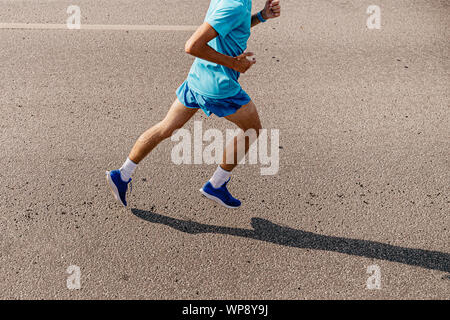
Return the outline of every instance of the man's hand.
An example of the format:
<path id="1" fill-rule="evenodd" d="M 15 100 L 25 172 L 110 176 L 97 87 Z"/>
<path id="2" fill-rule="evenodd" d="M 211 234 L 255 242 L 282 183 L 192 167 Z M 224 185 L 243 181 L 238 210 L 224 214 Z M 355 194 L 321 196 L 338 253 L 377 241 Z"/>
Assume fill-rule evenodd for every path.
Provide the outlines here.
<path id="1" fill-rule="evenodd" d="M 264 19 L 271 19 L 279 17 L 281 13 L 281 9 L 280 0 L 267 0 L 264 8 L 262 11 L 262 15 Z"/>
<path id="2" fill-rule="evenodd" d="M 256 59 L 248 60 L 247 57 L 254 56 L 254 53 L 250 52 L 246 52 L 234 58 L 234 60 L 233 69 L 241 73 L 245 73 L 250 67 L 256 63 Z"/>

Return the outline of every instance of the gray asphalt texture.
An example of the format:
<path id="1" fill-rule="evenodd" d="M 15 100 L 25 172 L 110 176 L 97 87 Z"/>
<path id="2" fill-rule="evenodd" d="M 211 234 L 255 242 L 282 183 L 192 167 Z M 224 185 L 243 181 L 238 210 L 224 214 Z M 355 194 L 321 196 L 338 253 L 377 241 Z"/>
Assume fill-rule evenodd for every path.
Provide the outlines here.
<path id="1" fill-rule="evenodd" d="M 256 53 L 257 64 L 241 78 L 242 85 L 256 103 L 264 128 L 280 130 L 280 172 L 272 176 L 260 176 L 260 165 L 243 165 L 235 170 L 229 190 L 245 202 L 240 210 L 227 210 L 202 197 L 198 190 L 215 170 L 215 165 L 174 165 L 169 157 L 175 142 L 165 141 L 138 167 L 127 210 L 115 203 L 105 183 L 104 171 L 120 167 L 138 135 L 161 119 L 174 99 L 177 86 L 185 79 L 193 58 L 184 53 L 184 44 L 191 32 L 59 30 L 0 30 L 1 145 L 0 162 L 0 299 L 448 299 L 450 295 L 450 62 L 450 2 L 433 0 L 404 1 L 284 0 L 282 18 L 253 28 L 248 50 Z M 210 1 L 153 0 L 149 1 L 79 1 L 83 24 L 141 24 L 200 25 Z M 22 1 L 0 0 L 0 22 L 66 23 L 68 1 Z M 366 26 L 367 6 L 374 4 L 381 6 L 381 30 L 369 30 Z M 81 267 L 81 290 L 68 290 L 66 268 L 72 265 Z M 193 120 L 203 120 L 203 128 L 233 129 L 227 121 L 197 113 Z M 366 289 L 369 265 L 381 267 L 381 290 Z M 265 1 L 253 1 L 255 13 Z"/>

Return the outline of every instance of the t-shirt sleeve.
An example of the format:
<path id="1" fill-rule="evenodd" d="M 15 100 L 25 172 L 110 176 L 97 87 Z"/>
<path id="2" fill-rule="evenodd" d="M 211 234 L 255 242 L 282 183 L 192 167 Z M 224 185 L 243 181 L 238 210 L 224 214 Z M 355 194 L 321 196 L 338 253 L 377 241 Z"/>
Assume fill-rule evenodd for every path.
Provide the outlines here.
<path id="1" fill-rule="evenodd" d="M 222 0 L 214 10 L 210 16 L 205 21 L 210 24 L 217 32 L 220 36 L 225 37 L 232 30 L 241 24 L 245 15 L 244 12 L 245 8 L 242 2 L 235 0 Z"/>

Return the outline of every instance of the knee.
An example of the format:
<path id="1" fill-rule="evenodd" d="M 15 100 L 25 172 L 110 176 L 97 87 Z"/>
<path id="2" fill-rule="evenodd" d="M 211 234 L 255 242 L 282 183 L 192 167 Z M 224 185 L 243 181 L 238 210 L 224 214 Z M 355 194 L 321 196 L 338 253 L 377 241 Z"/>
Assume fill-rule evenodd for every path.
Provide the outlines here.
<path id="1" fill-rule="evenodd" d="M 160 127 L 159 130 L 159 134 L 162 139 L 166 139 L 172 136 L 172 135 L 175 130 L 174 130 L 171 128 L 164 127 Z"/>
<path id="2" fill-rule="evenodd" d="M 166 139 L 171 137 L 176 130 L 180 128 L 180 126 L 168 125 L 163 121 L 158 124 L 158 131 L 159 135 L 162 139 Z"/>

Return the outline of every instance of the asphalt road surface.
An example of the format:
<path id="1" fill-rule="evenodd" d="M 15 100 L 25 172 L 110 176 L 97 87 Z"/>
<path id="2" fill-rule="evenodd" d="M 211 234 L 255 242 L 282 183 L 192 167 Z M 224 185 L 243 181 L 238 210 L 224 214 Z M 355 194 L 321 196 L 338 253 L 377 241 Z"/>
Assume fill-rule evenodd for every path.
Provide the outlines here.
<path id="1" fill-rule="evenodd" d="M 253 28 L 248 50 L 256 52 L 257 64 L 241 77 L 241 83 L 258 107 L 263 126 L 269 130 L 279 130 L 279 171 L 273 175 L 260 175 L 261 164 L 244 164 L 235 170 L 229 190 L 244 202 L 239 210 L 225 209 L 201 196 L 198 190 L 215 170 L 215 164 L 175 165 L 170 154 L 176 143 L 167 139 L 137 168 L 128 209 L 121 208 L 112 197 L 105 183 L 104 171 L 120 167 L 138 135 L 161 119 L 174 99 L 177 86 L 185 79 L 193 58 L 184 53 L 184 44 L 193 31 L 173 30 L 133 30 L 132 26 L 195 26 L 201 24 L 210 1 L 152 0 L 76 0 L 81 10 L 81 25 L 101 25 L 105 30 L 54 30 L 45 26 L 66 24 L 68 0 L 0 0 L 0 106 L 1 110 L 0 161 L 0 299 L 444 299 L 450 298 L 450 62 L 450 2 L 435 0 L 335 0 L 284 0 L 282 18 Z M 232 124 L 213 116 L 209 118 L 198 112 L 193 120 L 202 122 L 203 129 L 233 129 Z M 366 23 L 370 4 L 381 7 L 381 29 L 369 29 Z M 27 29 L 11 29 L 12 23 L 35 24 Z M 254 11 L 262 8 L 263 0 L 253 0 Z M 107 30 L 108 24 L 126 26 L 119 30 Z M 192 133 L 194 121 L 186 126 Z"/>

